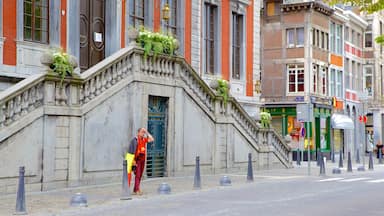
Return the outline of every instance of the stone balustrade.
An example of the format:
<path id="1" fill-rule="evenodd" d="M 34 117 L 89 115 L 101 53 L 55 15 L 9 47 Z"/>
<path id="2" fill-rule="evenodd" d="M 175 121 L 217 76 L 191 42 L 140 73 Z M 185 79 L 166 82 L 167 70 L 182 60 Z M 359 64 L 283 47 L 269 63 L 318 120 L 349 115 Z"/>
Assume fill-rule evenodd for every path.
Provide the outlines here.
<path id="1" fill-rule="evenodd" d="M 43 106 L 43 89 L 44 75 L 34 75 L 30 77 L 11 87 L 5 91 L 0 93 L 0 128 L 5 127 L 36 109 Z"/>

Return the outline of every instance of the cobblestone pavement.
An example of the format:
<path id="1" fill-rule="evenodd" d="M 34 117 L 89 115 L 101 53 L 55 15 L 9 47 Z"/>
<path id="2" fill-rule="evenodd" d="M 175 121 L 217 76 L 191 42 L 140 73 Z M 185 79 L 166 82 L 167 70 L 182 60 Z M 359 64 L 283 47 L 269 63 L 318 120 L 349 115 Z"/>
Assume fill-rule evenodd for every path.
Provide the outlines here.
<path id="1" fill-rule="evenodd" d="M 59 212 L 71 209 L 70 202 L 71 197 L 76 193 L 82 193 L 87 196 L 88 203 L 88 207 L 93 207 L 102 205 L 115 204 L 120 201 L 121 193 L 122 192 L 121 183 L 116 182 L 110 184 L 69 188 L 44 192 L 26 192 L 26 208 L 29 215 L 45 215 L 49 216 L 58 215 Z M 171 186 L 172 194 L 188 193 L 194 191 L 193 186 L 194 176 L 187 176 L 185 177 L 174 177 L 147 179 L 143 180 L 142 187 L 144 193 L 142 196 L 132 195 L 132 199 L 149 199 L 158 196 L 157 189 L 161 183 L 166 182 Z M 283 179 L 308 178 L 319 178 L 319 167 L 317 167 L 315 162 L 311 164 L 311 175 L 308 176 L 307 162 L 303 162 L 301 166 L 296 166 L 294 163 L 294 168 L 288 169 L 278 169 L 258 171 L 254 170 L 254 176 L 255 182 L 260 181 L 266 181 Z M 239 173 L 236 174 L 201 175 L 201 179 L 202 191 L 219 187 L 220 178 L 225 175 L 229 176 L 232 181 L 232 185 L 239 185 L 246 184 L 246 173 Z M 0 216 L 6 216 L 11 215 L 15 212 L 16 198 L 16 194 L 0 196 Z M 353 173 L 347 173 L 344 167 L 341 175 L 361 175 L 362 173 L 373 172 L 368 170 L 367 163 L 365 172 L 357 172 L 358 165 L 353 164 Z M 327 163 L 326 176 L 332 176 L 332 168 L 337 167 L 337 163 Z M 375 164 L 375 168 L 374 172 L 384 171 L 384 165 L 379 165 Z"/>

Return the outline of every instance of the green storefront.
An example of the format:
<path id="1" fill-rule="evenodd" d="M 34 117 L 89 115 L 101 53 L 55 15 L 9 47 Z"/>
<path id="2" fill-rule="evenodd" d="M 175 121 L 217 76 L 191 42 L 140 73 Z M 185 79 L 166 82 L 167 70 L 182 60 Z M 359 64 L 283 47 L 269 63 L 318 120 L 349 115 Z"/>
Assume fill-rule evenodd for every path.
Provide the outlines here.
<path id="1" fill-rule="evenodd" d="M 302 126 L 306 128 L 306 136 L 310 136 L 309 137 L 310 148 L 312 153 L 318 150 L 324 153 L 326 157 L 330 158 L 331 146 L 331 127 L 330 123 L 332 107 L 327 105 L 319 104 L 314 104 L 314 109 L 313 113 L 314 121 L 310 123 L 309 128 L 302 123 L 296 121 L 296 104 L 292 104 L 291 106 L 281 107 L 266 107 L 265 110 L 271 114 L 272 118 L 272 126 L 279 132 L 284 136 L 286 135 L 290 135 L 292 139 L 291 145 L 294 151 L 298 149 L 307 149 L 308 143 L 307 137 L 303 138 L 300 134 Z M 310 158 L 315 158 L 315 154 Z"/>

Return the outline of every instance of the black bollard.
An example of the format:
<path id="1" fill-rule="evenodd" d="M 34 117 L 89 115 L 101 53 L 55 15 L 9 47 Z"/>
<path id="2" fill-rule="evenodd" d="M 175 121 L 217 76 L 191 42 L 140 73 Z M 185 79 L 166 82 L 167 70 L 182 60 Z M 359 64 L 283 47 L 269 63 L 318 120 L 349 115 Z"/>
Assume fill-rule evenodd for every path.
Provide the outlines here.
<path id="1" fill-rule="evenodd" d="M 360 156 L 359 149 L 357 149 L 356 158 L 356 163 L 360 163 Z"/>
<path id="2" fill-rule="evenodd" d="M 123 160 L 123 172 L 122 185 L 122 189 L 121 200 L 130 200 L 132 199 L 130 189 L 128 183 L 127 165 L 127 161 L 125 160 Z"/>
<path id="3" fill-rule="evenodd" d="M 321 166 L 321 161 L 320 163 L 321 158 L 320 160 L 320 153 L 318 148 L 316 152 L 317 158 L 317 166 Z"/>
<path id="4" fill-rule="evenodd" d="M 201 182 L 200 169 L 199 160 L 199 156 L 196 156 L 196 164 L 195 173 L 194 180 L 194 184 L 193 188 L 196 189 L 201 189 Z"/>
<path id="5" fill-rule="evenodd" d="M 339 157 L 339 168 L 342 168 L 343 166 L 343 162 L 342 153 L 340 150 Z"/>
<path id="6" fill-rule="evenodd" d="M 253 172 L 252 161 L 252 157 L 250 152 L 248 155 L 248 165 L 247 178 L 247 182 L 253 182 L 254 180 Z"/>
<path id="7" fill-rule="evenodd" d="M 320 160 L 320 176 L 325 176 L 325 165 L 322 152 L 320 154 L 321 159 Z"/>
<path id="8" fill-rule="evenodd" d="M 301 165 L 301 154 L 299 148 L 297 149 L 296 158 L 296 163 L 297 165 Z"/>
<path id="9" fill-rule="evenodd" d="M 370 151 L 369 154 L 369 170 L 374 170 L 373 161 L 372 155 L 372 151 Z"/>
<path id="10" fill-rule="evenodd" d="M 17 194 L 16 207 L 15 215 L 23 215 L 27 214 L 26 210 L 25 193 L 25 186 L 24 181 L 25 167 L 23 166 L 21 167 L 19 167 L 19 181 Z"/>
<path id="11" fill-rule="evenodd" d="M 348 168 L 347 166 L 347 172 L 352 172 L 352 166 L 351 157 L 351 153 L 349 150 L 348 155 L 348 166 L 347 164 Z"/>

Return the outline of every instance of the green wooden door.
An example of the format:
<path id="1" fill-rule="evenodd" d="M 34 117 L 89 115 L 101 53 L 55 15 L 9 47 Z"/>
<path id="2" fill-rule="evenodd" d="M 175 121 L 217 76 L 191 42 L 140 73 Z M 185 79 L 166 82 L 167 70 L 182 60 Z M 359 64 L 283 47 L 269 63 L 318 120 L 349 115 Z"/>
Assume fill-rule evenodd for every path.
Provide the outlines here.
<path id="1" fill-rule="evenodd" d="M 149 96 L 148 109 L 148 131 L 154 136 L 155 141 L 147 145 L 147 160 L 146 169 L 147 177 L 162 177 L 166 176 L 166 155 L 167 139 L 166 141 L 167 121 L 168 98 L 163 97 Z"/>

